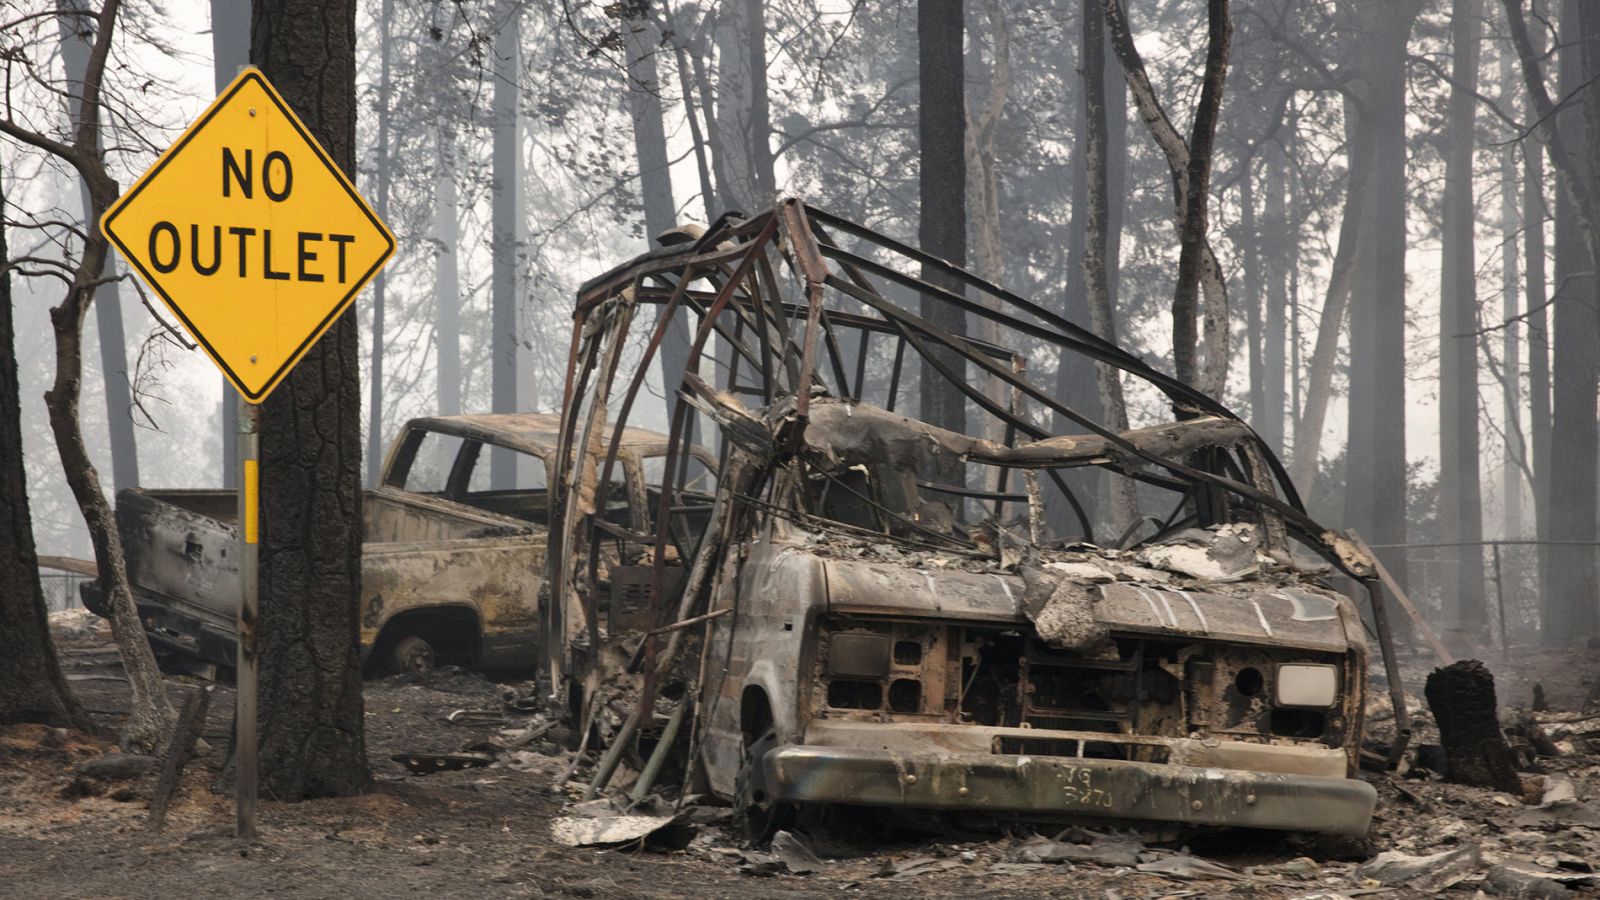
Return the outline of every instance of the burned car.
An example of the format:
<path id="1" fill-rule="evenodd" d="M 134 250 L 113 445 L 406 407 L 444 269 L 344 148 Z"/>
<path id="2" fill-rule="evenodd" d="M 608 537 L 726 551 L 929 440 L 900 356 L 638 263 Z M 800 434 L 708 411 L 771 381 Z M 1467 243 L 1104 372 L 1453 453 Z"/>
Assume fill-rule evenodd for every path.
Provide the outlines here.
<path id="1" fill-rule="evenodd" d="M 1387 650 L 1386 614 L 1370 560 L 1348 540 L 1314 523 L 1268 447 L 1226 407 L 1041 306 L 893 239 L 789 198 L 766 212 L 668 234 L 666 245 L 588 283 L 581 292 L 551 503 L 545 673 L 553 693 L 613 745 L 594 782 L 602 787 L 619 752 L 638 752 L 650 734 L 660 757 L 680 732 L 688 783 L 733 801 L 739 821 L 758 839 L 800 807 L 845 805 L 1052 818 L 1128 819 L 1356 834 L 1366 832 L 1377 794 L 1358 775 L 1370 626 L 1333 578 L 1361 586 L 1374 632 Z M 589 516 L 618 454 L 622 426 L 658 364 L 672 390 L 671 431 L 648 565 L 649 622 L 622 623 L 598 557 L 607 537 Z M 1172 419 L 1114 430 L 1067 406 L 1029 373 L 1051 370 L 1076 353 L 1160 393 Z M 720 481 L 710 498 L 690 490 L 685 462 L 697 433 L 717 443 Z M 1139 484 L 1138 504 L 1165 503 L 1156 515 L 1118 522 L 1115 479 Z"/>
<path id="2" fill-rule="evenodd" d="M 443 662 L 484 669 L 527 669 L 536 658 L 538 603 L 549 509 L 546 485 L 559 419 L 553 414 L 527 413 L 428 417 L 409 420 L 392 444 L 376 487 L 364 493 L 360 647 L 367 668 L 381 672 L 419 671 Z M 148 490 L 134 487 L 118 494 L 116 512 L 137 607 L 151 642 L 169 668 L 211 675 L 234 666 L 239 582 L 235 493 L 230 490 Z M 667 436 L 633 427 L 623 432 L 614 488 L 598 517 L 608 526 L 629 530 L 647 529 L 649 498 L 658 494 Z M 87 608 L 108 617 L 96 581 L 79 586 Z M 714 462 L 704 449 L 690 448 L 689 454 L 703 469 Z"/>

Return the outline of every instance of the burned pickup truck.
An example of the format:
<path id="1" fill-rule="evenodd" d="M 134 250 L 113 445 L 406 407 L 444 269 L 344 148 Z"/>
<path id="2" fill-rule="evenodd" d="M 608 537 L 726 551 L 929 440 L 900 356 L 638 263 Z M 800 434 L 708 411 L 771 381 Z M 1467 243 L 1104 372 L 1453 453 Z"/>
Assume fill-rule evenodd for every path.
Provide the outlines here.
<path id="1" fill-rule="evenodd" d="M 1368 594 L 1373 630 L 1387 650 L 1386 615 L 1369 558 L 1308 517 L 1277 459 L 1247 425 L 1225 407 L 1049 310 L 941 260 L 793 199 L 751 218 L 730 215 L 590 282 L 581 292 L 552 492 L 546 674 L 553 692 L 616 748 L 683 745 L 686 787 L 729 798 L 757 839 L 803 806 L 845 805 L 959 812 L 966 816 L 1127 819 L 1357 834 L 1366 832 L 1377 795 L 1358 775 L 1368 662 L 1367 623 L 1332 579 L 1341 573 Z M 622 427 L 659 353 L 675 398 L 656 526 L 649 627 L 625 627 L 608 613 L 598 557 L 607 536 L 585 518 L 622 448 Z M 1079 354 L 1164 402 L 1172 418 L 1114 430 L 1063 404 L 1053 387 L 1056 367 Z M 681 464 L 697 433 L 717 435 L 721 479 L 700 528 L 678 518 L 690 508 Z M 675 321 L 690 341 L 670 344 Z"/>
<path id="2" fill-rule="evenodd" d="M 550 414 L 484 414 L 414 419 L 404 426 L 390 451 L 376 489 L 365 492 L 360 641 L 363 657 L 377 671 L 409 671 L 447 662 L 486 669 L 528 668 L 536 658 L 538 593 L 542 583 L 548 514 L 547 480 L 559 418 Z M 116 513 L 136 602 L 152 644 L 183 669 L 232 668 L 235 657 L 234 629 L 239 595 L 235 493 L 228 490 L 129 490 L 118 494 Z M 647 497 L 657 493 L 666 436 L 639 428 L 624 431 L 615 487 L 599 517 L 614 528 L 644 529 Z M 97 583 L 82 585 L 85 606 L 104 617 Z M 704 463 L 711 457 L 695 448 Z"/>

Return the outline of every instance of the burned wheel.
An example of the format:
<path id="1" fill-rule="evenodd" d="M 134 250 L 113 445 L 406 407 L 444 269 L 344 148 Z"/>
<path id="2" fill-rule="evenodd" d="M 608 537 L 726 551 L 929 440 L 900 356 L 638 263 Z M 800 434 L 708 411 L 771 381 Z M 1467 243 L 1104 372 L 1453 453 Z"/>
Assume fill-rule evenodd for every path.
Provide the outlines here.
<path id="1" fill-rule="evenodd" d="M 435 659 L 435 651 L 431 644 L 423 638 L 415 635 L 408 635 L 396 641 L 390 651 L 388 661 L 390 671 L 397 674 L 403 673 L 428 671 L 434 667 Z"/>
<path id="2" fill-rule="evenodd" d="M 778 830 L 791 826 L 798 810 L 795 804 L 777 801 L 772 798 L 764 769 L 760 764 L 762 757 L 779 743 L 775 727 L 770 727 L 753 741 L 746 737 L 740 768 L 736 777 L 734 803 L 734 823 L 741 836 L 751 844 L 764 843 Z"/>

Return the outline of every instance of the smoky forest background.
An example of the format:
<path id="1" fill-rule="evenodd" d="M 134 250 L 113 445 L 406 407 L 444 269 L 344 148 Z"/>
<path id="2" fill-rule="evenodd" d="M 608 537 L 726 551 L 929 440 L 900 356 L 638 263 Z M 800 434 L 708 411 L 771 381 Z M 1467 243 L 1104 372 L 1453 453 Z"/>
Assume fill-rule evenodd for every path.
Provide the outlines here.
<path id="1" fill-rule="evenodd" d="M 372 479 L 398 426 L 419 415 L 555 409 L 560 401 L 575 290 L 675 225 L 761 210 L 785 193 L 955 260 L 1088 326 L 1236 408 L 1286 460 L 1314 516 L 1364 535 L 1437 626 L 1488 644 L 1573 643 L 1600 633 L 1596 578 L 1600 221 L 1600 5 L 1571 0 L 618 0 L 366 0 L 358 10 L 355 181 L 400 241 L 396 258 L 360 301 L 365 479 Z M 96 25 L 83 0 L 16 0 L 0 5 L 0 59 L 5 71 L 0 173 L 28 491 L 40 553 L 89 559 L 89 534 L 64 474 L 43 395 L 58 377 L 50 314 L 85 246 L 90 189 L 64 160 L 16 131 L 68 141 L 82 123 L 82 81 Z M 80 424 L 103 490 L 232 485 L 233 398 L 118 259 L 109 263 L 85 322 Z M 131 0 L 120 8 L 98 108 L 105 171 L 125 189 L 248 61 L 249 0 Z M 1107 422 L 1137 426 L 1171 418 L 1159 395 L 1036 348 L 1028 369 L 1053 374 L 1063 400 Z M 1095 497 L 1095 516 L 1110 520 L 1115 498 Z"/>

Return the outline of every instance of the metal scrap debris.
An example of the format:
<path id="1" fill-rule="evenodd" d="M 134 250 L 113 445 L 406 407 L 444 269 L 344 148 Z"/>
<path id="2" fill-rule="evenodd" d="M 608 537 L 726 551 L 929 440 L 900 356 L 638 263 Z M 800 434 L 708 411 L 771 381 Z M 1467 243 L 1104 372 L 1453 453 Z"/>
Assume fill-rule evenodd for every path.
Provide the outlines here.
<path id="1" fill-rule="evenodd" d="M 1110 866 L 1134 866 L 1138 864 L 1144 845 L 1134 839 L 1098 836 L 1091 843 L 1074 843 L 1036 835 L 1011 849 L 1007 856 L 1011 861 L 1021 863 L 1058 863 L 1068 861 L 1090 862 Z"/>
<path id="2" fill-rule="evenodd" d="M 1475 843 L 1458 849 L 1421 856 L 1416 856 L 1393 850 L 1384 851 L 1357 870 L 1357 876 L 1371 879 L 1384 886 L 1399 887 L 1428 892 L 1443 891 L 1483 869 L 1483 860 L 1480 848 Z"/>
<path id="3" fill-rule="evenodd" d="M 405 765 L 412 775 L 425 776 L 440 772 L 487 766 L 495 762 L 495 754 L 480 752 L 471 753 L 409 753 L 393 755 L 390 759 Z"/>
<path id="4" fill-rule="evenodd" d="M 673 824 L 675 816 L 628 815 L 592 816 L 570 815 L 552 819 L 550 828 L 552 837 L 557 843 L 571 847 L 615 846 L 643 840 Z"/>

